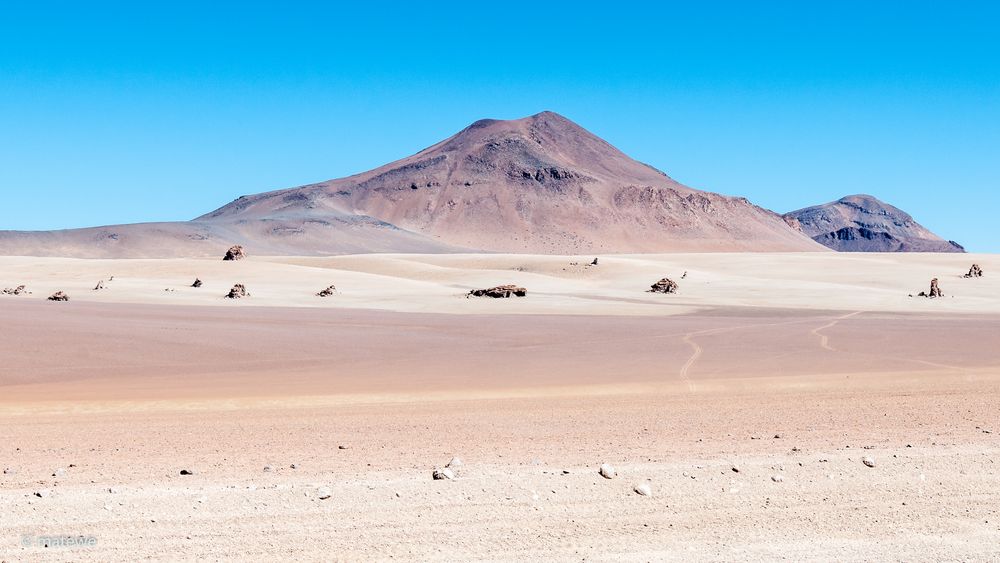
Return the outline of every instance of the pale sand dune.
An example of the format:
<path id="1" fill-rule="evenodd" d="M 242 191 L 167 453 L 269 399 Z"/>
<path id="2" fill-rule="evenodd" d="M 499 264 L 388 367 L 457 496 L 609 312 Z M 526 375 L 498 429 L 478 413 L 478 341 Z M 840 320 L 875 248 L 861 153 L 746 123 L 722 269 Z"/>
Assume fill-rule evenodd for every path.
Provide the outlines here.
<path id="1" fill-rule="evenodd" d="M 997 257 L 944 255 L 842 255 L 826 254 L 601 256 L 598 267 L 583 266 L 593 258 L 496 255 L 252 258 L 238 263 L 203 260 L 91 260 L 0 258 L 0 288 L 26 283 L 33 295 L 0 297 L 0 466 L 16 470 L 0 476 L 0 560 L 484 560 L 997 560 L 1000 495 L 997 491 L 1000 303 Z M 85 534 L 97 537 L 97 547 L 65 551 L 19 546 L 22 535 Z M 510 282 L 529 287 L 525 299 L 464 299 L 467 289 Z M 456 481 L 431 481 L 431 471 L 456 455 L 465 459 Z M 682 284 L 678 295 L 647 295 L 646 286 L 666 275 Z M 937 276 L 947 297 L 936 300 L 905 297 L 922 289 Z M 234 303 L 220 298 L 234 281 L 247 284 L 253 297 Z M 621 478 L 607 481 L 595 472 L 603 461 L 616 465 Z M 987 271 L 982 280 L 959 279 L 974 260 Z M 325 300 L 311 295 L 333 282 L 341 293 Z M 56 289 L 71 293 L 68 304 L 44 301 Z M 650 481 L 652 498 L 632 494 L 634 484 Z M 113 275 L 107 290 L 92 291 L 94 284 Z M 319 486 L 331 488 L 331 499 L 317 499 Z M 197 276 L 206 282 L 201 289 L 185 288 Z M 864 467 L 861 456 L 876 457 L 876 468 Z"/>
<path id="2" fill-rule="evenodd" d="M 587 266 L 595 256 L 481 255 L 365 255 L 334 257 L 254 257 L 238 262 L 204 259 L 130 260 L 81 260 L 58 258 L 0 257 L 0 287 L 26 284 L 41 299 L 58 290 L 66 291 L 74 301 L 188 305 L 355 308 L 408 312 L 527 314 L 652 315 L 682 314 L 714 307 L 766 307 L 822 310 L 906 312 L 1000 313 L 1000 257 L 989 255 L 800 253 L 796 254 L 601 255 L 598 267 Z M 470 290 L 504 283 L 514 283 L 529 288 L 529 298 L 501 301 L 462 298 Z M 667 275 L 682 285 L 678 295 L 666 296 L 644 293 L 650 284 Z M 926 290 L 932 277 L 939 277 L 947 298 L 934 301 L 907 297 Z M 253 298 L 234 303 L 221 299 L 234 283 L 245 283 Z M 974 261 L 987 271 L 987 277 L 975 280 L 960 279 Z M 318 299 L 313 294 L 333 283 L 341 293 L 334 298 Z M 92 291 L 97 281 L 116 276 L 105 291 Z M 204 281 L 203 288 L 189 288 L 196 276 Z"/>

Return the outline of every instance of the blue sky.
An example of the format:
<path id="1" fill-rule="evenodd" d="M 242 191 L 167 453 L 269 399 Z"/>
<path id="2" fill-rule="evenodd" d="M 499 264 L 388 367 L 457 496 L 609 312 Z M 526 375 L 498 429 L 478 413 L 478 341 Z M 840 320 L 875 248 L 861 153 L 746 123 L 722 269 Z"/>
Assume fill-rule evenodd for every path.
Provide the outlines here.
<path id="1" fill-rule="evenodd" d="M 1000 206 L 1000 8 L 989 2 L 838 2 L 482 3 L 409 3 L 346 7 L 323 3 L 104 3 L 22 2 L 3 6 L 0 29 L 0 229 L 44 229 L 193 218 L 242 195 L 349 175 L 413 153 L 481 118 L 516 118 L 549 109 L 569 117 L 633 156 L 693 187 L 742 196 L 776 211 L 786 211 L 856 193 L 871 193 L 908 211 L 929 228 L 976 251 L 1000 252 L 994 219 Z"/>

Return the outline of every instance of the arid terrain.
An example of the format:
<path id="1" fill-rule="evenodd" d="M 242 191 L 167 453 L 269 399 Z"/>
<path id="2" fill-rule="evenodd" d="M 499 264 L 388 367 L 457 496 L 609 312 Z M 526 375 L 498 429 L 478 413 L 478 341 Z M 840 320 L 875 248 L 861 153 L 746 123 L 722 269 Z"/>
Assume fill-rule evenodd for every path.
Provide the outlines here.
<path id="1" fill-rule="evenodd" d="M 0 561 L 216 560 L 742 560 L 995 560 L 1000 557 L 1000 355 L 996 350 L 1000 331 L 1000 258 L 982 254 L 813 254 L 671 254 L 595 256 L 481 255 L 372 255 L 290 258 L 119 260 L 0 257 L 0 289 L 23 285 L 30 294 L 0 295 Z M 528 289 L 523 299 L 466 298 L 469 290 L 509 283 Z M 39 548 L 47 536 L 92 536 L 93 546 Z M 655 294 L 644 291 L 663 276 L 678 282 L 677 294 Z M 914 297 L 938 277 L 944 298 Z M 223 297 L 238 282 L 251 294 L 235 301 Z M 453 480 L 431 478 L 455 457 Z M 983 278 L 962 279 L 974 261 L 987 273 Z M 603 463 L 615 466 L 616 479 L 598 475 Z M 314 295 L 333 283 L 337 290 L 325 299 Z M 45 300 L 63 290 L 69 302 Z M 648 483 L 650 497 L 633 491 Z"/>

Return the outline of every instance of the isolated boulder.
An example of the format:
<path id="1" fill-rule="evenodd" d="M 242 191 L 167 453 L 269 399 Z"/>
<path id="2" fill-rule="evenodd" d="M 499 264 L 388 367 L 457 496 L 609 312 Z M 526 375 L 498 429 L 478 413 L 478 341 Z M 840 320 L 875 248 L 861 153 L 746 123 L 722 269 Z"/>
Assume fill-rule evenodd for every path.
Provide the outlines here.
<path id="1" fill-rule="evenodd" d="M 943 293 L 939 286 L 939 280 L 935 278 L 931 280 L 929 293 L 927 292 L 922 292 L 918 295 L 921 297 L 935 298 L 939 297 L 943 297 Z"/>
<path id="2" fill-rule="evenodd" d="M 1 291 L 0 292 L 5 295 L 18 295 L 31 293 L 26 291 L 26 285 L 20 285 L 15 288 L 6 288 Z"/>
<path id="3" fill-rule="evenodd" d="M 61 291 L 58 291 L 47 298 L 47 299 L 51 301 L 69 301 L 68 295 Z"/>
<path id="4" fill-rule="evenodd" d="M 978 278 L 983 276 L 983 271 L 978 264 L 973 264 L 970 269 L 968 273 L 964 275 L 964 278 Z"/>
<path id="5" fill-rule="evenodd" d="M 591 263 L 590 265 L 595 266 L 599 265 L 598 264 L 598 258 L 595 257 Z"/>
<path id="6" fill-rule="evenodd" d="M 225 261 L 233 261 L 240 260 L 246 257 L 246 253 L 241 245 L 235 245 L 228 249 L 223 259 Z"/>
<path id="7" fill-rule="evenodd" d="M 203 283 L 199 278 L 196 278 L 192 284 L 191 287 L 195 288 L 199 288 L 202 287 Z"/>
<path id="8" fill-rule="evenodd" d="M 617 477 L 617 472 L 615 468 L 607 463 L 605 463 L 600 466 L 598 473 L 603 477 L 607 479 L 613 479 Z"/>
<path id="9" fill-rule="evenodd" d="M 527 292 L 526 288 L 520 287 L 512 284 L 508 284 L 490 288 L 473 290 L 469 292 L 468 296 L 480 297 L 503 298 L 509 298 L 512 296 L 525 297 Z"/>
<path id="10" fill-rule="evenodd" d="M 433 480 L 454 480 L 455 476 L 454 472 L 449 468 L 437 468 L 433 471 L 432 476 Z"/>
<path id="11" fill-rule="evenodd" d="M 316 294 L 317 296 L 322 297 L 327 297 L 332 296 L 336 294 L 336 289 L 334 285 L 330 285 L 330 286 Z"/>
<path id="12" fill-rule="evenodd" d="M 247 291 L 244 285 L 238 283 L 233 286 L 229 292 L 225 297 L 229 299 L 238 299 L 246 297 L 250 295 Z"/>
<path id="13" fill-rule="evenodd" d="M 649 292 L 671 294 L 676 293 L 679 287 L 677 283 L 668 278 L 663 278 L 651 286 Z"/>
<path id="14" fill-rule="evenodd" d="M 96 285 L 94 288 L 94 291 L 102 290 L 105 289 L 104 280 L 100 280 Z"/>

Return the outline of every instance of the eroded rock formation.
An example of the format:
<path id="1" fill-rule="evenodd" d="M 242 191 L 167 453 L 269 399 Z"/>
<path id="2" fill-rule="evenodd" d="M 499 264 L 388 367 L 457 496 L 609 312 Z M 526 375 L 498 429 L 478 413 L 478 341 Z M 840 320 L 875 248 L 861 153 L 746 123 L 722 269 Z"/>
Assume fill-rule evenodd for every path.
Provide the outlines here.
<path id="1" fill-rule="evenodd" d="M 321 297 L 327 297 L 332 296 L 336 294 L 336 289 L 334 285 L 330 285 L 330 286 L 326 288 L 315 295 Z"/>
<path id="2" fill-rule="evenodd" d="M 651 286 L 649 292 L 671 294 L 676 293 L 679 287 L 677 283 L 668 278 L 663 278 Z"/>
<path id="3" fill-rule="evenodd" d="M 964 278 L 976 278 L 983 277 L 983 271 L 978 264 L 973 264 L 967 274 L 965 274 Z"/>
<path id="4" fill-rule="evenodd" d="M 69 301 L 69 296 L 62 291 L 58 291 L 53 294 L 46 299 L 53 301 Z"/>
<path id="5" fill-rule="evenodd" d="M 235 245 L 228 249 L 223 259 L 225 261 L 233 261 L 240 260 L 246 257 L 246 254 L 243 247 L 240 245 Z"/>
<path id="6" fill-rule="evenodd" d="M 5 295 L 13 295 L 30 294 L 30 292 L 26 291 L 26 285 L 20 285 L 14 288 L 6 288 L 1 291 L 0 292 Z"/>
<path id="7" fill-rule="evenodd" d="M 526 288 L 520 287 L 512 284 L 508 284 L 490 288 L 473 290 L 469 292 L 468 296 L 479 297 L 504 298 L 509 298 L 513 296 L 521 297 L 525 297 L 527 292 Z"/>
<path id="8" fill-rule="evenodd" d="M 251 296 L 246 289 L 244 285 L 238 283 L 233 286 L 229 292 L 225 297 L 229 299 L 238 299 Z"/>

